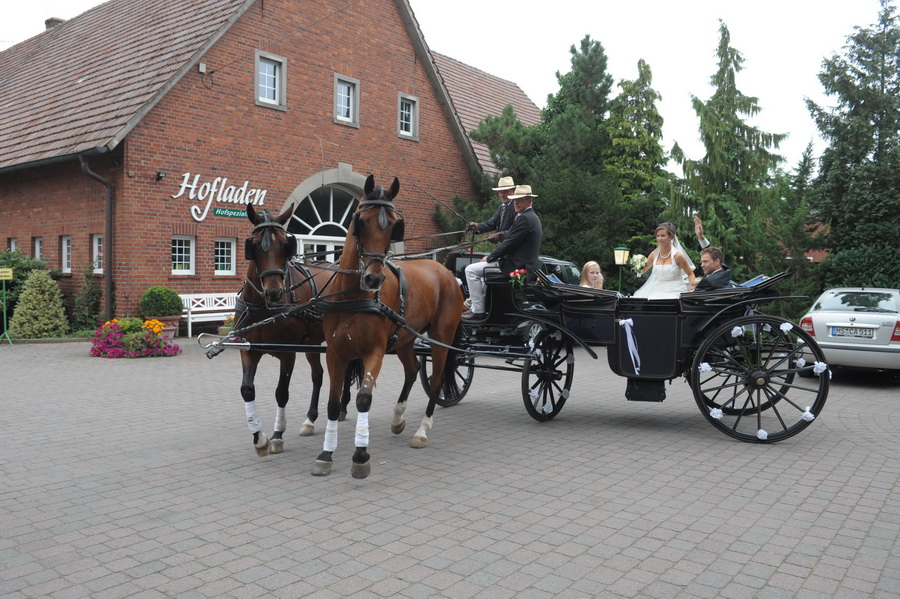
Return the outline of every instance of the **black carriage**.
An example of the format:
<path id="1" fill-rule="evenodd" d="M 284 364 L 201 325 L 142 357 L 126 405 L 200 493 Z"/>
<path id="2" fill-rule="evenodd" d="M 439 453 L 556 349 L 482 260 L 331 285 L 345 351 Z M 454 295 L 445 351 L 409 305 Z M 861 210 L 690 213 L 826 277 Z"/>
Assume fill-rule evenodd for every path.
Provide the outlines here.
<path id="1" fill-rule="evenodd" d="M 634 401 L 663 401 L 667 382 L 683 376 L 691 387 L 698 406 L 709 422 L 724 433 L 745 442 L 770 443 L 791 437 L 810 424 L 824 407 L 830 376 L 823 354 L 812 338 L 796 324 L 764 313 L 759 308 L 779 297 L 774 288 L 787 274 L 761 278 L 741 287 L 686 293 L 677 299 L 653 300 L 620 296 L 616 291 L 590 289 L 560 282 L 557 277 L 539 273 L 537 284 L 517 288 L 510 284 L 509 276 L 498 271 L 486 277 L 488 314 L 484 323 L 465 325 L 454 376 L 447 378 L 438 404 L 449 407 L 461 401 L 472 385 L 476 367 L 520 372 L 522 397 L 529 415 L 537 421 L 547 421 L 559 414 L 570 395 L 574 374 L 576 345 L 592 358 L 598 357 L 591 347 L 605 346 L 610 370 L 625 379 L 625 398 Z M 429 368 L 427 344 L 419 345 L 422 383 L 427 385 Z"/>

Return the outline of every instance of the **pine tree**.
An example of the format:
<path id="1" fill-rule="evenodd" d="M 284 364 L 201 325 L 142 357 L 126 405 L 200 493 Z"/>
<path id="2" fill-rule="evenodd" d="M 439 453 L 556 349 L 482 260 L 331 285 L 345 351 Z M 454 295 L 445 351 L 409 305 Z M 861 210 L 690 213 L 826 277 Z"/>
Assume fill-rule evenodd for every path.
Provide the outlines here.
<path id="1" fill-rule="evenodd" d="M 771 187 L 772 178 L 782 158 L 769 150 L 777 148 L 786 135 L 767 133 L 747 124 L 745 118 L 759 114 L 758 98 L 744 95 L 737 87 L 736 76 L 743 68 L 744 56 L 731 46 L 729 29 L 720 20 L 720 39 L 717 51 L 718 69 L 709 81 L 715 90 L 708 102 L 692 96 L 693 107 L 700 121 L 699 132 L 706 154 L 699 160 L 687 159 L 677 142 L 673 148 L 673 158 L 681 165 L 684 175 L 683 188 L 676 190 L 670 215 L 682 231 L 692 230 L 689 219 L 693 213 L 700 213 L 708 237 L 724 250 L 728 262 L 739 277 L 760 272 L 759 257 L 771 252 L 777 241 L 767 234 L 766 229 L 771 217 L 774 198 Z"/>
<path id="2" fill-rule="evenodd" d="M 57 283 L 51 278 L 49 272 L 44 270 L 33 270 L 25 283 L 9 327 L 10 334 L 15 338 L 32 339 L 63 336 L 68 332 L 68 325 L 65 314 L 62 294 Z"/>

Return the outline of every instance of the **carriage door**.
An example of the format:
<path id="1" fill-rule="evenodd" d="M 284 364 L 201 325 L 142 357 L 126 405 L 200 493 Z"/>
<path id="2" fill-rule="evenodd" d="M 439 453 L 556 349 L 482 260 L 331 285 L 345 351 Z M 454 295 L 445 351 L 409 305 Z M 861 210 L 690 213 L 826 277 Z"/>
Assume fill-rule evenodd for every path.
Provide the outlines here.
<path id="1" fill-rule="evenodd" d="M 343 188 L 326 185 L 315 190 L 300 201 L 288 226 L 288 231 L 297 237 L 301 260 L 306 263 L 327 262 L 338 262 L 353 213 L 358 203 L 358 198 Z"/>

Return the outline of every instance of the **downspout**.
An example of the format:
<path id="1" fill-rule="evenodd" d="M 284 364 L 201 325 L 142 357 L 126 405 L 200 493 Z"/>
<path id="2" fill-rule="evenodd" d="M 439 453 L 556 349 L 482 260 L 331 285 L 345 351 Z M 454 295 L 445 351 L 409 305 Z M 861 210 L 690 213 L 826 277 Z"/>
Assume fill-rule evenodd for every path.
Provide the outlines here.
<path id="1" fill-rule="evenodd" d="M 104 249 L 105 253 L 104 262 L 107 266 L 104 270 L 104 289 L 105 321 L 113 320 L 113 259 L 114 254 L 113 231 L 113 183 L 90 169 L 84 154 L 79 154 L 82 171 L 87 175 L 105 186 L 105 216 Z"/>

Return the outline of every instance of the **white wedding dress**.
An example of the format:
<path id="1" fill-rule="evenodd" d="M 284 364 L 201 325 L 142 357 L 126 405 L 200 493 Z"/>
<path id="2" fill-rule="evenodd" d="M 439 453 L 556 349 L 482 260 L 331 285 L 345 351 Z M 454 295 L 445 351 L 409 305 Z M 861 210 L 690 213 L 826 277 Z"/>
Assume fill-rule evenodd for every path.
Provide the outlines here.
<path id="1" fill-rule="evenodd" d="M 659 264 L 659 252 L 657 252 L 650 275 L 645 284 L 634 293 L 633 297 L 653 299 L 662 299 L 679 298 L 681 293 L 689 291 L 689 284 L 687 276 L 679 265 L 675 263 L 675 256 L 680 250 L 672 248 L 672 264 Z"/>

